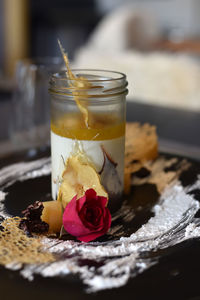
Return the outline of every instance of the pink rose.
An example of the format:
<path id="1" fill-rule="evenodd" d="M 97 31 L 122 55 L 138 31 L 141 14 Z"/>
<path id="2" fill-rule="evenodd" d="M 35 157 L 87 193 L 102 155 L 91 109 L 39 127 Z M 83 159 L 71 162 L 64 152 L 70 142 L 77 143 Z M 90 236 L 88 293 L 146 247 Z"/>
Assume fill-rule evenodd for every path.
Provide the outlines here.
<path id="1" fill-rule="evenodd" d="M 73 197 L 73 198 L 68 204 L 65 209 L 63 216 L 63 224 L 66 231 L 77 238 L 79 240 L 84 242 L 88 242 L 93 240 L 103 235 L 107 232 L 111 225 L 111 215 L 109 210 L 106 206 L 108 201 L 107 197 L 97 196 L 96 192 L 92 189 L 88 189 L 83 197 L 77 199 L 77 196 Z"/>

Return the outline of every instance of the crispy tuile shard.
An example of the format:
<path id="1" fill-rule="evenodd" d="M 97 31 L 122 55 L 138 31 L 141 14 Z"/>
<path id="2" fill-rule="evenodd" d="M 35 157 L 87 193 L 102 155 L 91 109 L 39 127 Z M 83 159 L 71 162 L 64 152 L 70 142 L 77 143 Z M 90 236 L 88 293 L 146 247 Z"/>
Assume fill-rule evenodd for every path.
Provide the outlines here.
<path id="1" fill-rule="evenodd" d="M 0 265 L 6 265 L 12 263 L 35 264 L 39 264 L 44 263 L 51 262 L 55 260 L 54 256 L 49 252 L 43 250 L 43 246 L 41 242 L 41 237 L 28 237 L 24 232 L 24 231 L 19 228 L 19 224 L 21 220 L 18 216 L 13 218 L 9 218 L 3 221 L 0 225 L 4 228 L 0 232 Z"/>
<path id="2" fill-rule="evenodd" d="M 156 132 L 156 127 L 149 124 L 142 124 L 133 122 L 131 123 L 126 123 L 126 131 L 125 154 L 125 188 L 124 190 L 125 194 L 130 193 L 131 181 L 131 174 L 137 171 L 143 167 L 145 162 L 150 160 L 154 160 L 158 155 L 158 138 Z"/>
<path id="3" fill-rule="evenodd" d="M 78 90 L 76 89 L 82 89 L 81 95 L 84 95 L 84 98 L 87 98 L 87 94 L 86 90 L 91 87 L 91 85 L 87 79 L 88 78 L 82 77 L 76 77 L 71 70 L 69 64 L 69 60 L 65 51 L 59 40 L 58 39 L 58 43 L 64 60 L 67 70 L 67 75 L 71 81 L 71 87 L 75 89 L 72 92 L 74 99 L 79 109 L 83 116 L 86 127 L 89 128 L 89 114 L 87 106 L 87 104 L 86 107 L 81 103 L 80 98 L 80 94 Z M 84 91 L 85 88 L 85 93 Z"/>

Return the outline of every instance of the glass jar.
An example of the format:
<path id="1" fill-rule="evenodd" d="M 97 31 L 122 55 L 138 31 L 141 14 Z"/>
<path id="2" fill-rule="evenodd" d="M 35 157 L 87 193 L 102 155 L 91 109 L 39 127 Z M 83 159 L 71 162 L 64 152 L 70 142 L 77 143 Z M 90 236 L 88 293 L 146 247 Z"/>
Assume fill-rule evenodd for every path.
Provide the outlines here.
<path id="1" fill-rule="evenodd" d="M 101 70 L 77 69 L 71 71 L 79 78 L 86 78 L 87 82 L 87 87 L 75 86 L 76 82 L 67 78 L 66 72 L 61 72 L 53 75 L 50 80 L 50 86 L 49 91 L 51 95 L 51 144 L 52 166 L 52 195 L 53 199 L 57 198 L 60 183 L 62 179 L 62 174 L 67 160 L 74 150 L 75 145 L 79 144 L 81 148 L 87 156 L 100 176 L 101 182 L 109 196 L 109 206 L 112 211 L 119 207 L 123 193 L 124 183 L 124 163 L 125 141 L 126 109 L 127 82 L 126 77 L 123 73 Z M 84 112 L 88 112 L 88 122 L 86 123 Z"/>

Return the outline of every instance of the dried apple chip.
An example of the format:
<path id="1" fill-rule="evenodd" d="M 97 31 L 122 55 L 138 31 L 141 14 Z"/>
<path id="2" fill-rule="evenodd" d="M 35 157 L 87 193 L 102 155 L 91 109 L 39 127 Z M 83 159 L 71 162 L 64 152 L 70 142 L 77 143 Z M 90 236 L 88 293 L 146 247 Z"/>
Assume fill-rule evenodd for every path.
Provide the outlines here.
<path id="1" fill-rule="evenodd" d="M 84 195 L 85 191 L 89 189 L 94 189 L 98 196 L 103 196 L 108 198 L 108 195 L 104 188 L 101 184 L 100 179 L 100 175 L 96 171 L 94 167 L 80 154 L 76 154 L 69 157 L 66 163 L 66 167 L 62 175 L 62 183 L 61 183 L 58 195 L 58 201 L 62 201 L 61 202 L 64 209 L 76 194 L 78 199 L 79 198 Z"/>

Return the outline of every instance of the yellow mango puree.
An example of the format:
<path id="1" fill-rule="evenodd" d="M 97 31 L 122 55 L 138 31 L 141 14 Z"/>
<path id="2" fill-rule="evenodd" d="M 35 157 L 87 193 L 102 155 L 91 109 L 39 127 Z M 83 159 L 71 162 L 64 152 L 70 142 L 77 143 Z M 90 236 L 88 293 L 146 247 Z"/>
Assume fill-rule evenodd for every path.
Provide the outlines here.
<path id="1" fill-rule="evenodd" d="M 90 117 L 90 124 L 89 128 L 86 126 L 81 114 L 79 113 L 69 113 L 64 115 L 55 121 L 51 121 L 51 130 L 56 134 L 63 137 L 80 140 L 94 140 L 92 141 L 108 140 L 118 138 L 124 136 L 125 132 L 125 122 L 121 122 L 116 116 L 112 116 L 108 114 L 103 113 L 99 114 L 95 114 L 93 113 Z"/>

